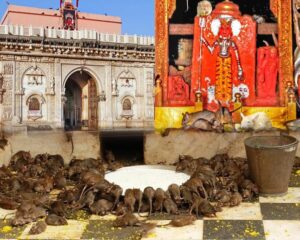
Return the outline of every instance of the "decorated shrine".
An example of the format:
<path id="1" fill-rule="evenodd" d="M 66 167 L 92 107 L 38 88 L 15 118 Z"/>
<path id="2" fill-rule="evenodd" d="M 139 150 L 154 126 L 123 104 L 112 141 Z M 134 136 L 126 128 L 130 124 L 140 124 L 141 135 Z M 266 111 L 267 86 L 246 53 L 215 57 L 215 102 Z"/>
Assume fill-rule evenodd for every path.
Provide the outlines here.
<path id="1" fill-rule="evenodd" d="M 226 108 L 232 115 L 233 124 L 240 124 L 242 115 L 248 115 L 263 111 L 271 120 L 273 127 L 283 128 L 285 122 L 296 119 L 296 105 L 294 91 L 293 68 L 292 25 L 292 6 L 290 0 L 283 0 L 259 1 L 259 5 L 255 7 L 256 1 L 250 1 L 238 0 L 234 1 L 180 0 L 156 0 L 156 51 L 155 126 L 158 131 L 168 128 L 182 128 L 182 114 L 207 110 L 213 112 Z"/>
<path id="2" fill-rule="evenodd" d="M 73 5 L 73 1 L 71 0 L 60 0 L 60 9 L 62 13 L 63 21 L 63 29 L 68 30 L 76 30 L 77 28 L 77 21 L 78 15 L 77 17 L 78 12 L 78 8 L 79 0 L 76 0 L 76 6 Z"/>

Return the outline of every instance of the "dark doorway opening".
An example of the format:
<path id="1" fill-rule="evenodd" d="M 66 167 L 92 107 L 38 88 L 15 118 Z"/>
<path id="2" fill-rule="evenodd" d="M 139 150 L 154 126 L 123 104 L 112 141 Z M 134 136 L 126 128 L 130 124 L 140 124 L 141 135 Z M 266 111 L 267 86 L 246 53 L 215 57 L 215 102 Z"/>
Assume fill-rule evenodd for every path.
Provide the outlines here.
<path id="1" fill-rule="evenodd" d="M 72 74 L 68 79 L 65 86 L 65 91 L 66 101 L 64 107 L 64 114 L 65 130 L 96 130 L 98 127 L 98 104 L 97 89 L 95 80 L 86 72 L 83 69 Z"/>
<path id="2" fill-rule="evenodd" d="M 104 158 L 107 151 L 112 151 L 115 157 L 115 160 L 119 162 L 125 166 L 140 165 L 144 164 L 144 133 L 126 133 L 106 132 L 100 134 L 101 148 L 102 155 Z"/>

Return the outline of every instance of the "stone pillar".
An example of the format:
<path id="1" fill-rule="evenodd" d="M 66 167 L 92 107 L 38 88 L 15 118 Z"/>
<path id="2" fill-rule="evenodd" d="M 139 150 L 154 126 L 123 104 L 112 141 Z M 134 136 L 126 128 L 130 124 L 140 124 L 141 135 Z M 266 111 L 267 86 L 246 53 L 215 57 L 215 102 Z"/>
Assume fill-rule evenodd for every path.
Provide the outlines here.
<path id="1" fill-rule="evenodd" d="M 103 85 L 105 86 L 106 100 L 106 102 L 101 102 L 101 104 L 102 108 L 100 109 L 103 114 L 102 118 L 105 122 L 105 128 L 110 127 L 108 128 L 112 128 L 113 124 L 114 108 L 113 104 L 114 104 L 115 97 L 117 96 L 117 79 L 114 78 L 116 77 L 113 73 L 113 68 L 111 64 L 110 64 L 106 66 L 105 65 L 106 74 L 105 81 Z"/>
<path id="2" fill-rule="evenodd" d="M 61 72 L 62 72 L 60 60 L 56 59 L 54 65 L 54 73 L 55 83 L 54 87 L 56 95 L 55 96 L 55 115 L 54 119 L 56 127 L 60 127 L 60 128 L 64 127 L 64 118 L 63 114 L 64 98 L 65 90 L 61 88 L 64 88 L 63 84 L 63 80 L 61 76 L 62 76 Z"/>
<path id="3" fill-rule="evenodd" d="M 48 84 L 47 90 L 45 94 L 47 98 L 46 102 L 47 104 L 47 121 L 50 122 L 54 122 L 55 120 L 55 98 L 54 100 L 55 92 L 55 77 L 53 77 Z M 54 117 L 53 115 L 54 112 Z"/>
<path id="4" fill-rule="evenodd" d="M 22 88 L 18 89 L 15 93 L 16 97 L 16 112 L 15 117 L 14 115 L 16 121 L 20 123 L 22 123 L 23 119 L 23 97 L 25 93 L 25 89 L 21 87 Z"/>
<path id="5" fill-rule="evenodd" d="M 6 91 L 7 90 L 3 89 L 4 78 L 2 73 L 0 73 L 0 127 L 2 128 L 3 111 L 3 96 Z"/>

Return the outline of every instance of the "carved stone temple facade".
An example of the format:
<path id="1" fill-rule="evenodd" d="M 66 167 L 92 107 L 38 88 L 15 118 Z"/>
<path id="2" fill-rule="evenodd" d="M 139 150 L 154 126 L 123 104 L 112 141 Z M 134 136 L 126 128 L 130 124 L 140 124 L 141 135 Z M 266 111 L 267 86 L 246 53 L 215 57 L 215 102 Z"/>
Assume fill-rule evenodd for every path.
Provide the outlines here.
<path id="1" fill-rule="evenodd" d="M 142 129 L 152 128 L 154 115 L 153 81 L 154 69 L 154 39 L 150 37 L 144 37 L 101 33 L 90 30 L 84 30 L 74 31 L 45 28 L 24 27 L 15 25 L 0 25 L 0 117 L 4 131 L 10 131 L 34 129 L 81 129 L 92 130 L 134 128 Z"/>

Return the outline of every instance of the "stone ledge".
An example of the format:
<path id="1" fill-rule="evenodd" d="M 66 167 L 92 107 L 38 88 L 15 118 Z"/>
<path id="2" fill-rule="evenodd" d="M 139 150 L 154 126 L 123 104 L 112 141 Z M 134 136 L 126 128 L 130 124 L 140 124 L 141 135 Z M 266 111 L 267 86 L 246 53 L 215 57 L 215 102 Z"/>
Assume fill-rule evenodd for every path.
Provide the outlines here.
<path id="1" fill-rule="evenodd" d="M 54 131 L 33 131 L 16 133 L 11 135 L 6 136 L 8 143 L 4 150 L 0 149 L 0 166 L 8 164 L 12 155 L 22 150 L 26 151 L 30 151 L 31 155 L 34 156 L 41 153 L 58 154 L 62 155 L 65 161 L 65 164 L 68 164 L 73 157 L 81 159 L 86 158 L 96 158 L 100 157 L 100 141 L 98 132 L 79 131 L 69 132 L 72 136 L 74 149 L 72 153 L 72 143 L 67 141 L 66 131 L 62 130 L 58 130 Z"/>
<path id="2" fill-rule="evenodd" d="M 227 153 L 232 157 L 246 157 L 244 144 L 244 140 L 249 137 L 259 135 L 272 135 L 276 136 L 280 135 L 281 131 L 256 132 L 234 133 L 222 133 L 189 131 L 177 130 L 171 130 L 168 136 L 164 137 L 156 133 L 150 133 L 145 136 L 145 141 L 144 158 L 146 164 L 173 164 L 177 162 L 179 154 L 185 154 L 190 155 L 195 158 L 198 157 L 212 158 L 215 154 Z M 300 140 L 300 132 L 291 132 L 290 135 Z M 299 146 L 296 155 L 296 156 L 300 157 L 300 148 Z"/>

